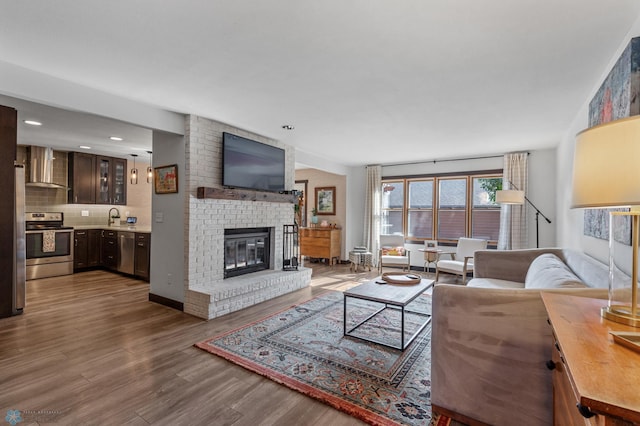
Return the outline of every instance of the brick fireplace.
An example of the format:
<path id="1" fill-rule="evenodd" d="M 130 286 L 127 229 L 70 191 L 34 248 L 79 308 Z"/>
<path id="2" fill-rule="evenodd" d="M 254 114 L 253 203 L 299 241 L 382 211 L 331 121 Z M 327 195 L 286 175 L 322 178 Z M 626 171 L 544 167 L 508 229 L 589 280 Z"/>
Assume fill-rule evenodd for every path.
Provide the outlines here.
<path id="1" fill-rule="evenodd" d="M 292 149 L 276 142 L 203 118 L 192 116 L 187 118 L 186 157 L 189 179 L 188 213 L 186 227 L 188 246 L 185 256 L 186 272 L 184 312 L 206 319 L 214 318 L 308 286 L 311 281 L 311 269 L 302 267 L 297 270 L 283 270 L 283 227 L 294 223 L 293 203 L 255 200 L 213 198 L 199 198 L 195 195 L 198 187 L 220 188 L 222 132 L 231 132 L 285 148 L 287 167 L 285 179 L 293 188 L 294 172 L 294 153 Z M 225 229 L 263 228 L 270 230 L 269 250 L 271 255 L 268 268 L 247 274 L 225 278 Z"/>

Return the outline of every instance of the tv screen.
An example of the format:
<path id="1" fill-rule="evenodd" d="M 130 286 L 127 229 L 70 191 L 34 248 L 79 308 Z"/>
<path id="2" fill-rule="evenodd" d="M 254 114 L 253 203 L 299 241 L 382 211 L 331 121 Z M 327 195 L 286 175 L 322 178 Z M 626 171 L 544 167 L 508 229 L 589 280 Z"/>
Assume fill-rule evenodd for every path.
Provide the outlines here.
<path id="1" fill-rule="evenodd" d="M 285 190 L 285 153 L 283 149 L 224 132 L 223 137 L 223 185 L 229 187 L 251 189 L 278 192 Z"/>

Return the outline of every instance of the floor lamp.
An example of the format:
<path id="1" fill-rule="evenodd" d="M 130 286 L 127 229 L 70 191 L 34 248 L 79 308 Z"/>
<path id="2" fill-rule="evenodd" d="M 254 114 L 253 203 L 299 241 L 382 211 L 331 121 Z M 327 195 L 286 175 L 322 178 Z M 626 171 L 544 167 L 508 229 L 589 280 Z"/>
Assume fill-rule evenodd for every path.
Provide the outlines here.
<path id="1" fill-rule="evenodd" d="M 536 248 L 539 248 L 539 216 L 541 216 L 551 225 L 551 220 L 544 215 L 525 195 L 524 191 L 518 190 L 516 186 L 513 183 L 509 182 L 510 186 L 516 189 L 502 190 L 496 191 L 496 201 L 498 204 L 515 205 L 522 205 L 527 202 L 535 209 L 536 213 L 535 219 L 536 223 Z"/>
<path id="2" fill-rule="evenodd" d="M 572 208 L 593 208 L 632 207 L 630 212 L 610 212 L 609 253 L 609 296 L 608 305 L 601 310 L 603 318 L 640 328 L 640 318 L 638 306 L 638 249 L 640 226 L 640 213 L 635 206 L 640 206 L 640 168 L 637 163 L 640 158 L 640 115 L 614 121 L 587 129 L 577 135 L 574 156 Z M 623 229 L 631 234 L 631 247 L 618 241 L 616 237 L 614 223 L 622 216 L 626 216 L 626 223 Z"/>

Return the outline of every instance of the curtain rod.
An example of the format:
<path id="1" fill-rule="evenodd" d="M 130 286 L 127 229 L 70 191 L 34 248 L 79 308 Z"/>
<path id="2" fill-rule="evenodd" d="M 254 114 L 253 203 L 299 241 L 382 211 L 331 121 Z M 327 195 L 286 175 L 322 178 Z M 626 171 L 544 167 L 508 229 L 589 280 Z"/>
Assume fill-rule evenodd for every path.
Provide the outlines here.
<path id="1" fill-rule="evenodd" d="M 493 158 L 501 158 L 505 155 L 492 155 L 490 156 L 469 157 L 459 158 L 455 158 L 436 160 L 426 160 L 411 162 L 399 163 L 395 163 L 379 164 L 383 167 L 394 166 L 408 165 L 421 164 L 425 164 L 430 163 L 435 164 L 439 162 L 463 161 L 468 160 L 486 159 Z M 525 153 L 528 155 L 531 153 L 527 152 Z"/>

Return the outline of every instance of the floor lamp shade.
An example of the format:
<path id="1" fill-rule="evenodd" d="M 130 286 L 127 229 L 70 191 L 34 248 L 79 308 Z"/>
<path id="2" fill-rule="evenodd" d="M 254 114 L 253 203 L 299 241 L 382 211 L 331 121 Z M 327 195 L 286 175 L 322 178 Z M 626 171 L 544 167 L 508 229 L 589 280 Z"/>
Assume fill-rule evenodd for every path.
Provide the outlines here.
<path id="1" fill-rule="evenodd" d="M 516 189 L 514 190 L 497 190 L 495 199 L 497 204 L 514 205 L 523 205 L 526 201 L 535 210 L 536 232 L 536 247 L 539 248 L 539 216 L 542 216 L 550 225 L 551 220 L 542 213 L 526 196 L 524 191 Z M 510 182 L 509 180 L 510 187 L 516 187 Z"/>
<path id="2" fill-rule="evenodd" d="M 634 116 L 593 127 L 577 134 L 574 159 L 572 208 L 598 208 L 640 206 L 640 116 Z M 634 209 L 629 212 L 610 212 L 609 253 L 609 303 L 602 311 L 602 316 L 607 319 L 640 328 L 640 319 L 638 303 L 638 246 L 640 239 L 640 212 Z M 622 220 L 630 224 L 631 240 L 631 247 L 616 240 L 615 224 Z"/>
<path id="3" fill-rule="evenodd" d="M 525 203 L 525 198 L 524 191 L 516 190 L 497 190 L 496 193 L 496 203 L 501 204 L 510 204 L 521 205 Z"/>

